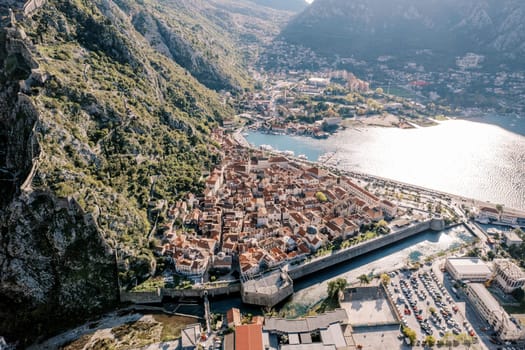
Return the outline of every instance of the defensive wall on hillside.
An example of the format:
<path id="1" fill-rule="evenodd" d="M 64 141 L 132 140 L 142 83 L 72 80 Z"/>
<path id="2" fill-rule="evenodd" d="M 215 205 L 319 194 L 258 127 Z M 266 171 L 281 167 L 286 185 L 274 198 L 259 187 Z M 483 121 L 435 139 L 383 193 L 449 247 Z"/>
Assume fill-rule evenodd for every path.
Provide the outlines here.
<path id="1" fill-rule="evenodd" d="M 176 298 L 202 298 L 207 291 L 208 297 L 210 297 L 234 294 L 240 293 L 241 289 L 241 283 L 229 283 L 231 284 L 208 288 L 177 289 L 173 288 L 159 288 L 155 291 L 144 291 L 136 292 L 120 291 L 120 302 L 129 302 L 139 304 L 152 304 L 161 303 L 165 297 Z"/>

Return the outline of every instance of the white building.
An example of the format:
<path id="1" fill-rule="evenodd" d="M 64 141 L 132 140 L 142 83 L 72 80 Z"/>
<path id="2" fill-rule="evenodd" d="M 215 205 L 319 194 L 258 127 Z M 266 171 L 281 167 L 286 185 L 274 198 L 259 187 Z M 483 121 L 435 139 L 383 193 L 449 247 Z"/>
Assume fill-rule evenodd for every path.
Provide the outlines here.
<path id="1" fill-rule="evenodd" d="M 381 200 L 379 204 L 380 207 L 383 211 L 384 215 L 388 217 L 389 218 L 393 218 L 396 216 L 397 210 L 397 206 L 393 203 L 387 200 Z"/>
<path id="2" fill-rule="evenodd" d="M 479 217 L 482 219 L 486 218 L 487 219 L 491 220 L 496 221 L 500 220 L 500 214 L 498 210 L 494 208 L 490 207 L 483 207 L 479 209 Z"/>
<path id="3" fill-rule="evenodd" d="M 267 225 L 268 223 L 268 215 L 267 211 L 265 207 L 259 207 L 257 213 L 257 225 L 258 227 Z"/>
<path id="4" fill-rule="evenodd" d="M 514 215 L 504 212 L 501 214 L 500 221 L 503 223 L 511 225 L 517 225 L 518 223 L 518 218 Z"/>
<path id="5" fill-rule="evenodd" d="M 515 245 L 520 245 L 523 241 L 517 233 L 513 231 L 505 231 L 504 230 L 503 235 L 505 242 L 505 244 L 510 247 L 510 246 Z"/>
<path id="6" fill-rule="evenodd" d="M 511 261 L 507 259 L 494 259 L 494 265 L 496 276 L 495 278 L 498 283 L 506 293 L 511 293 L 514 289 L 522 288 L 525 284 L 525 273 L 515 264 Z"/>
<path id="7" fill-rule="evenodd" d="M 481 259 L 477 258 L 468 257 L 466 258 L 448 258 L 445 265 L 446 270 L 450 273 L 453 278 L 457 280 L 467 280 L 475 282 L 483 282 L 490 278 L 492 274 L 490 269 Z"/>
<path id="8" fill-rule="evenodd" d="M 516 324 L 511 321 L 509 316 L 503 309 L 492 295 L 482 283 L 469 283 L 467 285 L 466 294 L 480 315 L 492 326 L 502 341 L 509 341 L 523 339 L 524 334 L 522 330 L 518 328 Z"/>

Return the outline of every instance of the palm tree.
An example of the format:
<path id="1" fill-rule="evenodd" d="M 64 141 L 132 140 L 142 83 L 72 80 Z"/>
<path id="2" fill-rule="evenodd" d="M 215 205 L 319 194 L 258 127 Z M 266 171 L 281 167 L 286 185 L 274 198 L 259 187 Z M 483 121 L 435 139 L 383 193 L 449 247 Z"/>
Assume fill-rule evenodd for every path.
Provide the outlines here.
<path id="1" fill-rule="evenodd" d="M 386 273 L 382 273 L 380 276 L 381 281 L 384 285 L 388 285 L 389 284 L 391 280 L 390 276 Z"/>
<path id="2" fill-rule="evenodd" d="M 369 275 L 363 274 L 359 276 L 358 275 L 358 279 L 361 285 L 366 284 L 364 285 L 368 285 L 371 281 L 370 277 L 368 276 Z"/>
<path id="3" fill-rule="evenodd" d="M 329 297 L 333 298 L 337 296 L 339 297 L 339 294 L 344 292 L 345 289 L 347 285 L 347 280 L 344 278 L 338 278 L 336 279 L 328 282 L 327 292 L 328 292 Z"/>

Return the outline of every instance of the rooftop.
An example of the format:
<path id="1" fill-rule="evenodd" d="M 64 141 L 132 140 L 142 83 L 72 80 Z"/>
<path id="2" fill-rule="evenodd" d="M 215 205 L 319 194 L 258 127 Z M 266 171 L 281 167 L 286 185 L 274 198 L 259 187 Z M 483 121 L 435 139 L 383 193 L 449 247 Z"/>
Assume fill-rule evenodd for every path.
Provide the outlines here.
<path id="1" fill-rule="evenodd" d="M 522 240 L 521 238 L 516 232 L 512 231 L 504 231 L 503 234 L 506 240 L 515 241 L 521 242 Z"/>
<path id="2" fill-rule="evenodd" d="M 244 291 L 249 292 L 262 294 L 266 294 L 270 295 L 279 292 L 277 291 L 289 282 L 289 278 L 278 271 L 272 273 L 260 278 L 256 279 L 252 279 L 245 282 L 243 284 Z"/>
<path id="3" fill-rule="evenodd" d="M 304 333 L 322 329 L 328 329 L 329 326 L 334 323 L 345 323 L 349 320 L 345 310 L 341 309 L 338 309 L 331 312 L 316 316 L 298 319 L 293 319 L 271 318 L 266 318 L 264 329 L 266 331 L 272 331 L 284 333 Z"/>
<path id="4" fill-rule="evenodd" d="M 516 280 L 523 279 L 525 278 L 525 274 L 521 269 L 521 268 L 511 261 L 507 259 L 495 259 L 494 262 L 495 265 L 508 276 Z"/>
<path id="5" fill-rule="evenodd" d="M 482 283 L 469 283 L 468 285 L 471 290 L 476 294 L 479 299 L 486 307 L 489 310 L 493 313 L 503 311 L 497 300 L 494 297 Z"/>
<path id="6" fill-rule="evenodd" d="M 491 270 L 481 259 L 477 258 L 468 257 L 466 258 L 447 258 L 448 263 L 454 267 L 458 272 L 465 274 L 491 274 Z"/>
<path id="7" fill-rule="evenodd" d="M 252 350 L 263 350 L 262 326 L 255 324 L 249 324 L 235 327 L 235 349 Z"/>

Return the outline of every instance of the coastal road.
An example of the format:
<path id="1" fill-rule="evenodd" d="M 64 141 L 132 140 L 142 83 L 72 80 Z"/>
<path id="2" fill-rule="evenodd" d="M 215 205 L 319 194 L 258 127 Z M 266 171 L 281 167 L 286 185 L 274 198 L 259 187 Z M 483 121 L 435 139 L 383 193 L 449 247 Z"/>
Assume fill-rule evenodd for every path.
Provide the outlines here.
<path id="1" fill-rule="evenodd" d="M 466 225 L 471 232 L 479 238 L 482 243 L 487 244 L 488 240 L 488 236 L 486 234 L 474 221 L 471 220 L 467 222 Z"/>

